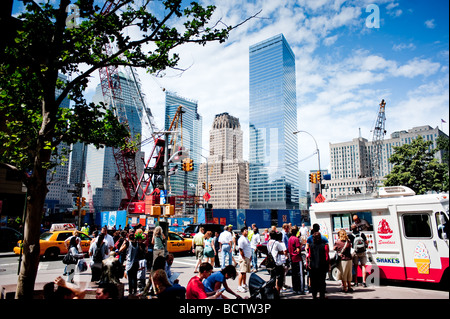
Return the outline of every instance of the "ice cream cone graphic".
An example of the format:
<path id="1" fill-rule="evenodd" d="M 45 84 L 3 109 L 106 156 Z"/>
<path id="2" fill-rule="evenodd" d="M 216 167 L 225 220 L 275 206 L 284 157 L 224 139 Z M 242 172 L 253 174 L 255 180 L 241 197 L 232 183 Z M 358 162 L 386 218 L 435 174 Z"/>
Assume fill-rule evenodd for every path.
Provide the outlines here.
<path id="1" fill-rule="evenodd" d="M 428 252 L 425 245 L 421 242 L 419 242 L 416 246 L 414 254 L 414 261 L 416 264 L 417 269 L 419 274 L 429 274 L 430 264 L 430 260 Z"/>

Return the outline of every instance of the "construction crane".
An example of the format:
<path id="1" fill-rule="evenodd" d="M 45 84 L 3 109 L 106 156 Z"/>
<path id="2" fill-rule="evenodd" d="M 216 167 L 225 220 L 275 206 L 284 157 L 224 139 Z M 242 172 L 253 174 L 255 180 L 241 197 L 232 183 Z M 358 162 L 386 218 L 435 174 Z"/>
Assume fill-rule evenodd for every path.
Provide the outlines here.
<path id="1" fill-rule="evenodd" d="M 381 168 L 382 158 L 382 149 L 383 145 L 384 137 L 386 133 L 385 126 L 385 107 L 386 103 L 384 99 L 382 99 L 379 109 L 378 113 L 377 118 L 373 132 L 372 145 L 372 150 L 370 153 L 370 176 L 368 180 L 367 187 L 367 192 L 370 193 L 374 192 L 378 183 L 380 179 Z"/>
<path id="2" fill-rule="evenodd" d="M 120 149 L 113 150 L 114 157 L 118 171 L 118 174 L 127 197 L 122 199 L 119 208 L 121 210 L 126 210 L 130 213 L 139 212 L 135 210 L 136 203 L 142 203 L 146 196 L 153 194 L 161 189 L 167 190 L 168 176 L 166 161 L 169 161 L 169 157 L 174 154 L 169 154 L 169 149 L 173 149 L 177 143 L 177 134 L 158 133 L 154 131 L 153 118 L 150 109 L 146 108 L 134 71 L 131 67 L 130 79 L 134 81 L 139 98 L 145 111 L 152 136 L 149 140 L 132 142 L 133 135 L 126 142 L 126 146 Z M 125 125 L 129 128 L 124 105 L 123 106 L 119 69 L 117 66 L 110 66 L 100 69 L 100 82 L 105 102 L 109 102 L 112 107 L 116 110 L 116 115 L 121 123 Z M 139 179 L 136 168 L 136 154 L 140 145 L 146 144 L 151 142 L 153 145 L 148 161 L 144 162 L 145 166 L 143 172 Z M 179 131 L 182 145 L 182 115 L 184 112 L 181 106 L 179 106 L 169 128 L 168 132 L 175 131 Z M 106 2 L 101 12 L 102 15 L 106 15 L 120 3 L 120 0 L 111 0 Z M 111 44 L 107 42 L 104 47 L 104 51 L 107 56 L 113 55 L 114 51 Z M 178 149 L 172 152 L 182 153 Z"/>

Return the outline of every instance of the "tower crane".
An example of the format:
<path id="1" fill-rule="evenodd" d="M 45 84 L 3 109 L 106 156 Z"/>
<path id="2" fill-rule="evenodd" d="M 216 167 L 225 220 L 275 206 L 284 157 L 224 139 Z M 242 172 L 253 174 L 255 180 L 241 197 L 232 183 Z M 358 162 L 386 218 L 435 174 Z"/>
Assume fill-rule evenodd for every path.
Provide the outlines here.
<path id="1" fill-rule="evenodd" d="M 377 118 L 373 132 L 372 145 L 372 150 L 370 153 L 370 178 L 368 179 L 367 190 L 368 193 L 374 192 L 377 184 L 378 184 L 380 177 L 382 158 L 382 149 L 385 133 L 386 135 L 385 124 L 385 107 L 386 103 L 384 99 L 382 99 L 379 109 L 378 113 Z"/>

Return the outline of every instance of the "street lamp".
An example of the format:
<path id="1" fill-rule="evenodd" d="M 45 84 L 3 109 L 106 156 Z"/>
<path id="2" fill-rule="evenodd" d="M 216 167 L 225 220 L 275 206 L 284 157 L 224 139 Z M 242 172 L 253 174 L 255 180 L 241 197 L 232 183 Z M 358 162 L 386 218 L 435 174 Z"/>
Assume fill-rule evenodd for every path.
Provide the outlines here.
<path id="1" fill-rule="evenodd" d="M 320 154 L 319 150 L 318 145 L 313 135 L 306 131 L 300 130 L 298 131 L 293 132 L 293 134 L 301 133 L 305 133 L 311 136 L 313 139 L 315 143 L 316 147 L 317 154 L 318 158 L 318 168 L 319 172 L 321 172 L 320 159 Z M 321 180 L 318 181 L 319 185 L 319 193 L 323 192 L 322 191 Z"/>

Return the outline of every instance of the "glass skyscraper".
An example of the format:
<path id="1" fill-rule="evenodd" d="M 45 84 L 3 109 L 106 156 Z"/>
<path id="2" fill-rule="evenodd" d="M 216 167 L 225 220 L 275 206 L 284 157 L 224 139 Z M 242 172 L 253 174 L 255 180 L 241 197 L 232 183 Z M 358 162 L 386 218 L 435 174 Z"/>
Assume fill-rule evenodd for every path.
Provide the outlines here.
<path id="1" fill-rule="evenodd" d="M 95 212 L 108 211 L 113 211 L 119 208 L 121 200 L 127 196 L 120 180 L 120 175 L 113 154 L 113 148 L 108 147 L 97 149 L 91 144 L 87 148 L 86 162 L 87 162 L 85 178 L 86 178 L 86 187 L 89 183 L 91 188 L 84 188 L 82 195 L 89 199 L 91 196 L 94 204 Z M 142 125 L 141 120 L 143 109 L 143 104 L 139 97 L 140 84 L 139 80 L 135 81 L 130 75 L 119 72 L 121 91 L 121 100 L 116 102 L 122 105 L 133 140 L 139 142 L 142 131 Z M 143 153 L 138 151 L 135 158 L 136 170 L 139 178 L 141 176 L 144 165 L 141 159 Z M 97 85 L 96 92 L 93 98 L 93 102 L 97 104 L 101 102 L 109 103 L 111 101 L 104 101 L 104 97 L 100 85 Z"/>
<path id="2" fill-rule="evenodd" d="M 297 209 L 299 205 L 299 190 L 298 149 L 297 138 L 293 133 L 297 128 L 296 78 L 295 74 L 295 56 L 284 36 L 280 34 L 249 47 L 249 128 L 250 142 L 249 153 L 250 175 L 250 208 L 259 209 Z"/>
<path id="3" fill-rule="evenodd" d="M 178 95 L 175 93 L 166 91 L 165 100 L 165 130 L 168 130 L 179 106 L 182 106 L 183 113 L 182 116 L 182 136 L 177 136 L 176 141 L 177 146 L 181 146 L 181 140 L 184 148 L 189 149 L 189 158 L 193 159 L 194 167 L 194 171 L 185 173 L 185 172 L 181 170 L 181 163 L 178 163 L 178 172 L 174 175 L 170 176 L 170 183 L 169 188 L 171 195 L 176 196 L 184 195 L 184 191 L 186 190 L 189 196 L 195 195 L 199 165 L 201 161 L 202 133 L 202 118 L 198 113 L 198 102 Z M 172 167 L 176 164 L 171 164 L 170 167 Z"/>

